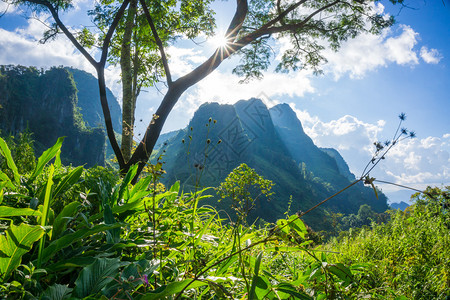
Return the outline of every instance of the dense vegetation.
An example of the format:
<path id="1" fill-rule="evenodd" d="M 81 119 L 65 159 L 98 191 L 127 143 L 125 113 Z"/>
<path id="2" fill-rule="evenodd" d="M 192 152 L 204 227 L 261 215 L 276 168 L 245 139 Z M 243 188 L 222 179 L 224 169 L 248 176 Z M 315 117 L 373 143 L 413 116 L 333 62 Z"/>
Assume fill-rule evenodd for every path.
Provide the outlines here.
<path id="1" fill-rule="evenodd" d="M 166 190 L 159 182 L 161 163 L 149 167 L 146 174 L 135 186 L 130 183 L 136 171 L 134 166 L 122 180 L 114 171 L 99 167 L 89 169 L 62 166 L 60 158 L 61 139 L 35 162 L 30 162 L 29 169 L 18 167 L 19 160 L 10 153 L 17 153 L 14 144 L 10 147 L 0 138 L 0 151 L 3 157 L 0 175 L 0 297 L 11 299 L 165 299 L 193 298 L 198 299 L 340 299 L 346 298 L 417 299 L 444 299 L 450 295 L 449 273 L 450 267 L 449 239 L 450 217 L 449 210 L 450 200 L 448 187 L 442 190 L 436 188 L 427 190 L 427 194 L 415 196 L 416 203 L 406 212 L 392 211 L 388 222 L 351 230 L 325 245 L 319 244 L 317 235 L 296 215 L 289 215 L 273 224 L 262 226 L 247 225 L 247 199 L 251 203 L 260 194 L 270 195 L 271 184 L 245 166 L 236 169 L 221 187 L 221 195 L 227 197 L 244 196 L 234 200 L 237 217 L 233 223 L 221 218 L 214 208 L 202 205 L 205 190 L 184 194 L 178 182 Z"/>

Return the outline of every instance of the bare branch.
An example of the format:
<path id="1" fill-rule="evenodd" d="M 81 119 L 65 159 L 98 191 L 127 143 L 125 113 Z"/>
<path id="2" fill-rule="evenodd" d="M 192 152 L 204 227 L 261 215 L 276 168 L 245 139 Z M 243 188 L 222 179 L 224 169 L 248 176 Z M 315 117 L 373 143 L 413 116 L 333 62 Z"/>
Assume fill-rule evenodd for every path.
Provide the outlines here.
<path id="1" fill-rule="evenodd" d="M 160 38 L 157 32 L 156 28 L 154 24 L 151 16 L 144 0 L 140 0 L 140 2 L 142 6 L 147 20 L 149 24 L 156 43 L 159 49 L 166 76 L 168 86 L 170 87 L 172 84 L 172 80 L 168 63 L 166 53 L 165 55 L 164 47 Z"/>
<path id="2" fill-rule="evenodd" d="M 73 44 L 90 63 L 96 68 L 98 67 L 98 63 L 95 60 L 78 41 L 62 22 L 59 17 L 57 9 L 48 1 L 44 0 L 27 0 L 31 3 L 32 3 L 44 6 L 49 10 L 52 15 L 52 16 L 57 24 L 61 29 L 67 37 Z"/>

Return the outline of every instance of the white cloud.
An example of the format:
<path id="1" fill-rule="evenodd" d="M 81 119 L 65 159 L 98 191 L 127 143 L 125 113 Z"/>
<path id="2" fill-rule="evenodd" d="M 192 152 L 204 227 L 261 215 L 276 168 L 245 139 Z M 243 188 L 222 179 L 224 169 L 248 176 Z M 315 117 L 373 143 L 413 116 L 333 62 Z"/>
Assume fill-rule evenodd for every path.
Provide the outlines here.
<path id="1" fill-rule="evenodd" d="M 346 74 L 353 78 L 360 78 L 364 76 L 366 72 L 374 70 L 380 67 L 385 67 L 392 62 L 401 65 L 414 65 L 419 63 L 418 58 L 414 48 L 418 41 L 418 34 L 411 27 L 404 25 L 400 25 L 401 34 L 393 36 L 391 29 L 385 29 L 381 35 L 366 34 L 362 34 L 356 38 L 343 43 L 342 47 L 337 53 L 330 50 L 325 51 L 325 56 L 328 60 L 328 64 L 325 66 L 325 70 L 331 72 L 337 79 Z"/>
<path id="2" fill-rule="evenodd" d="M 442 58 L 442 56 L 437 49 L 429 49 L 425 46 L 422 46 L 420 51 L 420 55 L 423 60 L 427 63 L 432 64 L 437 64 Z"/>
<path id="3" fill-rule="evenodd" d="M 377 179 L 413 187 L 419 189 L 424 189 L 427 185 L 436 186 L 450 184 L 450 134 L 448 133 L 439 138 L 431 136 L 420 139 L 406 139 L 401 141 L 388 152 L 386 159 L 381 161 L 370 174 Z M 360 175 L 366 163 L 370 161 L 374 151 L 373 142 L 379 140 L 383 140 L 383 128 L 386 124 L 385 120 L 380 120 L 375 124 L 367 123 L 357 119 L 356 117 L 347 115 L 338 119 L 323 123 L 317 116 L 311 116 L 308 112 L 297 109 L 291 103 L 292 107 L 303 124 L 305 132 L 311 137 L 318 147 L 332 147 L 338 150 L 347 162 L 351 170 L 356 176 Z M 383 190 L 388 192 L 397 191 L 398 187 L 383 185 Z"/>
<path id="4" fill-rule="evenodd" d="M 0 28 L 0 64 L 19 64 L 29 66 L 34 66 L 47 68 L 50 66 L 59 66 L 57 65 L 71 66 L 94 73 L 94 68 L 88 62 L 72 45 L 64 36 L 59 37 L 54 41 L 50 41 L 45 44 L 39 44 L 38 40 L 46 29 L 45 25 L 34 19 L 29 19 L 27 28 L 19 29 L 13 32 L 5 30 Z"/>
<path id="5" fill-rule="evenodd" d="M 421 186 L 419 187 L 424 188 L 428 185 L 450 184 L 450 135 L 446 134 L 441 137 L 428 137 L 421 139 L 410 139 L 403 141 L 396 147 L 392 148 L 389 154 L 385 165 L 381 167 L 389 177 L 392 180 L 399 184 Z"/>

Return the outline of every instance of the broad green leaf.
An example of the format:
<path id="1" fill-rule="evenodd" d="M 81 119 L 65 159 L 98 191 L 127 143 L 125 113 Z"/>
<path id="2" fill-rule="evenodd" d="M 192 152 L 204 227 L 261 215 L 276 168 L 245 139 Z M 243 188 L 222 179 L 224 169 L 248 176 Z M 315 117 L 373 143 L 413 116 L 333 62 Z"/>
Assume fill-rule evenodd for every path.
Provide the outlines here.
<path id="1" fill-rule="evenodd" d="M 57 185 L 53 193 L 52 202 L 53 203 L 54 198 L 58 197 L 59 195 L 63 193 L 72 186 L 76 183 L 77 183 L 82 174 L 83 170 L 83 166 L 79 166 L 71 171 L 68 175 L 66 175 L 62 181 Z"/>
<path id="2" fill-rule="evenodd" d="M 115 214 L 120 214 L 124 212 L 133 210 L 134 211 L 139 211 L 143 209 L 144 209 L 144 202 L 147 200 L 152 199 L 148 197 L 146 198 L 142 198 L 132 202 L 127 203 L 123 205 L 117 205 L 113 207 L 112 208 L 112 212 Z M 156 202 L 159 202 L 159 200 L 165 197 L 170 194 L 170 192 L 166 192 L 161 194 L 156 195 L 156 199 L 155 197 Z M 89 220 L 91 222 L 101 218 L 103 215 L 101 212 L 90 217 Z"/>
<path id="3" fill-rule="evenodd" d="M 187 285 L 187 289 L 191 289 L 207 285 L 207 283 L 202 281 L 194 281 L 191 279 L 185 279 L 185 280 L 178 282 L 173 282 L 167 285 L 162 286 L 156 290 L 152 292 L 149 292 L 140 299 L 143 300 L 163 299 L 166 297 L 180 293 Z"/>
<path id="4" fill-rule="evenodd" d="M 54 165 L 58 168 L 60 168 L 62 164 L 61 161 L 61 149 L 59 149 L 59 150 L 56 154 L 55 158 L 55 162 Z"/>
<path id="5" fill-rule="evenodd" d="M 120 240 L 120 228 L 116 228 L 106 231 L 108 232 L 107 237 L 107 243 L 114 244 L 119 242 Z M 106 204 L 103 211 L 104 215 L 104 223 L 107 224 L 113 224 L 117 223 L 113 215 L 111 208 L 108 203 Z"/>
<path id="6" fill-rule="evenodd" d="M 341 263 L 336 263 L 338 264 L 328 264 L 327 267 L 330 272 L 335 275 L 339 278 L 344 281 L 347 285 L 351 283 L 353 278 L 351 271 L 351 270 Z"/>
<path id="7" fill-rule="evenodd" d="M 75 282 L 75 287 L 73 291 L 74 296 L 81 298 L 89 296 L 95 296 L 109 283 L 114 280 L 114 279 L 119 272 L 119 268 L 125 264 L 120 262 L 119 258 L 107 259 L 109 258 L 98 258 L 94 263 L 83 268 Z"/>
<path id="8" fill-rule="evenodd" d="M 0 280 L 3 282 L 9 278 L 10 273 L 20 265 L 22 256 L 30 250 L 34 242 L 38 241 L 44 234 L 44 229 L 40 226 L 31 226 L 23 223 L 18 226 L 11 224 L 4 234 L 6 235 L 0 235 Z"/>
<path id="9" fill-rule="evenodd" d="M 278 228 L 282 231 L 287 234 L 289 233 L 289 228 L 288 221 L 283 219 L 280 219 L 276 221 Z"/>
<path id="10" fill-rule="evenodd" d="M 0 172 L 0 179 L 3 185 L 6 187 L 10 188 L 12 190 L 16 190 L 16 188 L 7 175 L 1 171 Z"/>
<path id="11" fill-rule="evenodd" d="M 147 196 L 150 192 L 149 190 L 148 192 L 148 187 L 152 179 L 152 176 L 147 176 L 147 177 L 140 179 L 133 187 L 130 192 L 130 199 L 128 199 L 128 202 L 131 202 L 137 200 L 138 198 Z"/>
<path id="12" fill-rule="evenodd" d="M 280 294 L 283 293 L 288 294 L 288 295 L 293 297 L 293 299 L 308 300 L 312 300 L 313 298 L 305 293 L 301 291 L 298 291 L 292 284 L 286 283 L 281 283 L 277 285 L 276 284 L 275 288 Z"/>
<path id="13" fill-rule="evenodd" d="M 0 206 L 0 218 L 3 217 L 22 216 L 36 216 L 40 217 L 42 215 L 40 211 L 31 209 L 32 208 L 15 208 L 7 206 Z"/>
<path id="14" fill-rule="evenodd" d="M 251 286 L 249 293 L 249 300 L 250 300 L 254 299 L 256 295 L 255 292 L 256 287 L 258 280 L 260 276 L 258 276 L 263 252 L 261 251 L 258 255 L 256 259 L 254 270 L 254 272 L 252 281 Z"/>
<path id="15" fill-rule="evenodd" d="M 47 184 L 46 187 L 44 200 L 43 209 L 41 220 L 41 226 L 43 227 L 47 226 L 48 216 L 50 208 L 50 201 L 52 192 L 53 180 L 54 167 L 52 164 L 50 168 Z M 41 239 L 39 247 L 38 258 L 38 267 L 40 267 L 41 266 L 43 250 L 44 250 L 45 240 L 45 234 Z"/>
<path id="16" fill-rule="evenodd" d="M 11 154 L 10 150 L 7 145 L 5 141 L 1 138 L 0 139 L 0 154 L 1 154 L 5 157 L 8 167 L 12 170 L 14 177 L 15 182 L 18 184 L 20 183 L 20 176 L 16 165 L 15 164 Z"/>
<path id="17" fill-rule="evenodd" d="M 264 295 L 265 296 L 271 291 L 272 287 L 269 280 L 264 276 L 257 276 L 255 283 L 255 292 L 254 292 L 256 297 L 253 299 L 264 299 Z"/>
<path id="18" fill-rule="evenodd" d="M 64 138 L 65 137 L 60 137 L 55 144 L 55 145 L 45 151 L 44 152 L 39 158 L 35 169 L 31 176 L 28 180 L 28 184 L 29 184 L 34 181 L 35 178 L 40 174 L 41 174 L 46 164 L 52 159 L 53 159 L 60 149 L 62 145 Z"/>
<path id="19" fill-rule="evenodd" d="M 111 199 L 111 204 L 110 202 L 111 207 L 114 207 L 123 197 L 124 192 L 128 189 L 128 185 L 130 184 L 132 180 L 135 176 L 137 172 L 138 167 L 138 163 L 137 165 L 132 166 L 127 173 L 121 184 L 118 188 L 115 189 L 113 196 Z"/>
<path id="20" fill-rule="evenodd" d="M 66 228 L 67 223 L 71 217 L 73 217 L 78 210 L 78 209 L 81 205 L 81 203 L 74 201 L 65 206 L 55 219 L 53 223 L 52 236 L 52 240 L 59 237 L 59 236 Z"/>
<path id="21" fill-rule="evenodd" d="M 50 286 L 46 289 L 42 295 L 41 300 L 58 300 L 69 299 L 71 295 L 72 291 L 72 288 L 69 288 L 68 285 L 55 284 L 51 286 Z"/>
<path id="22" fill-rule="evenodd" d="M 51 243 L 44 249 L 43 254 L 42 262 L 44 263 L 48 261 L 56 253 L 60 250 L 84 238 L 97 233 L 118 227 L 120 227 L 124 224 L 118 223 L 111 225 L 106 224 L 102 224 L 96 225 L 90 228 L 79 229 L 73 233 L 65 235 L 59 238 Z"/>
<path id="23" fill-rule="evenodd" d="M 293 215 L 289 218 L 288 223 L 289 221 L 289 227 L 293 229 L 298 234 L 303 238 L 305 238 L 307 231 L 306 227 L 303 222 L 297 215 Z"/>
<path id="24" fill-rule="evenodd" d="M 59 262 L 49 265 L 47 265 L 45 269 L 49 272 L 58 272 L 63 270 L 67 270 L 69 268 L 81 268 L 94 263 L 96 259 L 97 258 L 91 257 L 84 257 L 80 256 L 82 257 L 73 257 L 68 259 L 57 261 Z"/>

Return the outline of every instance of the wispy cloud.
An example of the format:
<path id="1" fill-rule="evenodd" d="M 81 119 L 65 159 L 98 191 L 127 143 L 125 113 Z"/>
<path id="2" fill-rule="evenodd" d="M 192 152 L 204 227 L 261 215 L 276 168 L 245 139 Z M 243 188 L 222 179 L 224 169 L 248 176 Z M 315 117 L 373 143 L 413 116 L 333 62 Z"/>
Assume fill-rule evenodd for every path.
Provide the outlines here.
<path id="1" fill-rule="evenodd" d="M 440 52 L 436 49 L 429 49 L 425 46 L 422 46 L 420 51 L 420 55 L 423 60 L 427 63 L 432 64 L 437 64 L 443 57 Z"/>

